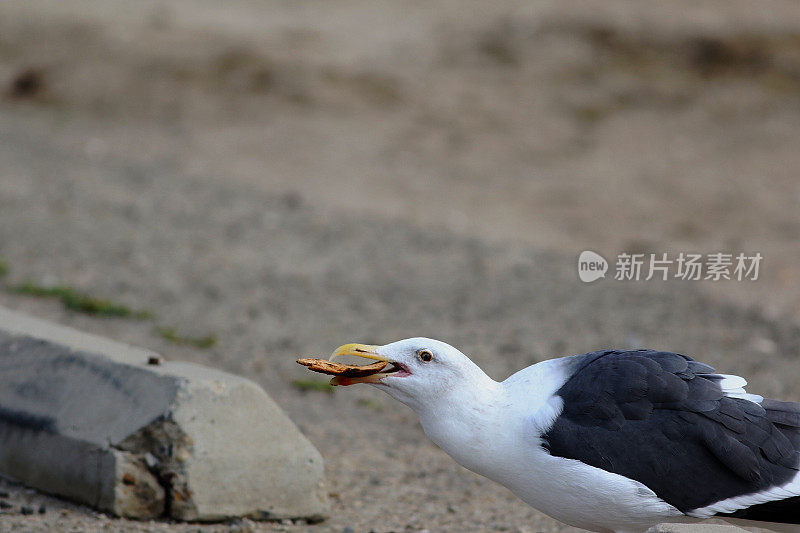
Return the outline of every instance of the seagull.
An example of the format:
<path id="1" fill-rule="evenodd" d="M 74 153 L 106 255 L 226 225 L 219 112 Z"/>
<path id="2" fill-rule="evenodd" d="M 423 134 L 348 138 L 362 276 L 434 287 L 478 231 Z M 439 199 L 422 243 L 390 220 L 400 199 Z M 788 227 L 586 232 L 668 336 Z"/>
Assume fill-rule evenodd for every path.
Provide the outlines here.
<path id="1" fill-rule="evenodd" d="M 333 385 L 367 383 L 381 389 L 416 412 L 426 435 L 462 466 L 508 488 L 525 503 L 566 524 L 598 533 L 640 533 L 661 522 L 694 522 L 711 517 L 779 523 L 789 531 L 800 531 L 800 407 L 800 403 L 769 400 L 745 391 L 746 381 L 741 377 L 717 373 L 714 368 L 681 354 L 651 350 L 606 350 L 546 360 L 523 369 L 497 383 L 459 350 L 443 342 L 426 338 L 410 338 L 381 346 L 349 343 L 336 349 L 331 357 L 356 356 L 387 362 L 382 371 L 363 377 L 334 376 Z"/>

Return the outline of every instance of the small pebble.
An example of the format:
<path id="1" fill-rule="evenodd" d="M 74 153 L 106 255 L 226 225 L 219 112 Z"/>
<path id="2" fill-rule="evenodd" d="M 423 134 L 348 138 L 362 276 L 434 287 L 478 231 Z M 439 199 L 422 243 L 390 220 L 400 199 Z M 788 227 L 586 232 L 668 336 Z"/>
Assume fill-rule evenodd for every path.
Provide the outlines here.
<path id="1" fill-rule="evenodd" d="M 351 526 L 347 526 L 343 529 L 342 533 L 355 533 L 355 529 Z"/>
<path id="2" fill-rule="evenodd" d="M 45 505 L 41 505 L 38 509 L 38 513 L 41 514 L 45 514 L 47 510 L 46 506 Z"/>
<path id="3" fill-rule="evenodd" d="M 229 531 L 233 533 L 249 533 L 255 531 L 255 524 L 252 520 L 246 519 L 236 519 L 231 523 Z"/>
<path id="4" fill-rule="evenodd" d="M 30 507 L 24 506 L 23 505 L 20 509 L 21 514 L 26 515 L 30 515 L 34 514 L 34 509 Z"/>

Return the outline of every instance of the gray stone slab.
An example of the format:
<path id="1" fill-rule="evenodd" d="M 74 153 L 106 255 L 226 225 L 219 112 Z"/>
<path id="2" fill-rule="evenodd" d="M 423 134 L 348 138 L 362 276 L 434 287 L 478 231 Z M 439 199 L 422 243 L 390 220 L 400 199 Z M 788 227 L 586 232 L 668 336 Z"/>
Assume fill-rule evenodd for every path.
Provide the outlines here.
<path id="1" fill-rule="evenodd" d="M 156 354 L 23 315 L 0 307 L 0 473 L 42 490 L 78 501 L 117 515 L 139 518 L 163 516 L 184 520 L 215 520 L 233 517 L 322 519 L 329 509 L 323 482 L 323 464 L 321 455 L 259 386 L 247 379 L 190 363 L 168 362 Z"/>

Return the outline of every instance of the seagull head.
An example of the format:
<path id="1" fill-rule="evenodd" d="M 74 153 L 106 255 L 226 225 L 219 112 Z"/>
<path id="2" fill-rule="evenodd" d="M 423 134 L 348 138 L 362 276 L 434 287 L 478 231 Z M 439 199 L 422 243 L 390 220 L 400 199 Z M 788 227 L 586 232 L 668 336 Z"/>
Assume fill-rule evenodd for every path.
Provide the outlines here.
<path id="1" fill-rule="evenodd" d="M 467 388 L 473 387 L 490 379 L 481 369 L 459 350 L 441 341 L 427 338 L 418 337 L 402 340 L 381 346 L 361 344 L 346 344 L 336 349 L 330 359 L 346 356 L 356 356 L 390 363 L 385 369 L 375 374 L 356 378 L 336 376 L 331 382 L 335 385 L 350 385 L 358 383 L 367 383 L 383 389 L 393 397 L 417 411 L 428 403 L 450 396 L 454 392 Z"/>

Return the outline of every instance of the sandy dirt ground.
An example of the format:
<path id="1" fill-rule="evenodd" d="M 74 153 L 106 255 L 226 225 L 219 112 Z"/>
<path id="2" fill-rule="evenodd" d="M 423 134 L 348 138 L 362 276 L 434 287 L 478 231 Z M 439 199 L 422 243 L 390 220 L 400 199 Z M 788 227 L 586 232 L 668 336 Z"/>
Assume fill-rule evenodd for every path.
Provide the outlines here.
<path id="1" fill-rule="evenodd" d="M 255 378 L 279 403 L 324 455 L 333 507 L 330 519 L 318 525 L 239 522 L 209 525 L 119 521 L 5 481 L 0 486 L 0 531 L 92 530 L 129 531 L 574 531 L 527 507 L 505 490 L 459 467 L 425 438 L 411 411 L 368 387 L 303 393 L 291 381 L 309 376 L 293 362 L 296 355 L 324 354 L 345 341 L 384 342 L 415 335 L 438 337 L 460 347 L 497 379 L 541 359 L 609 347 L 651 347 L 680 351 L 750 379 L 750 391 L 800 401 L 800 179 L 800 13 L 791 2 L 769 2 L 755 13 L 750 2 L 603 3 L 590 9 L 583 3 L 444 2 L 440 3 L 331 1 L 326 3 L 153 1 L 124 4 L 28 0 L 0 3 L 0 254 L 9 271 L 2 283 L 64 284 L 154 313 L 151 320 L 103 319 L 65 311 L 55 302 L 0 291 L 0 304 L 161 352 L 168 358 L 196 361 Z M 612 258 L 619 252 L 761 252 L 765 259 L 758 282 L 579 282 L 575 270 L 577 254 L 586 248 Z M 215 335 L 217 344 L 207 350 L 169 343 L 156 330 L 168 326 L 187 336 Z"/>

